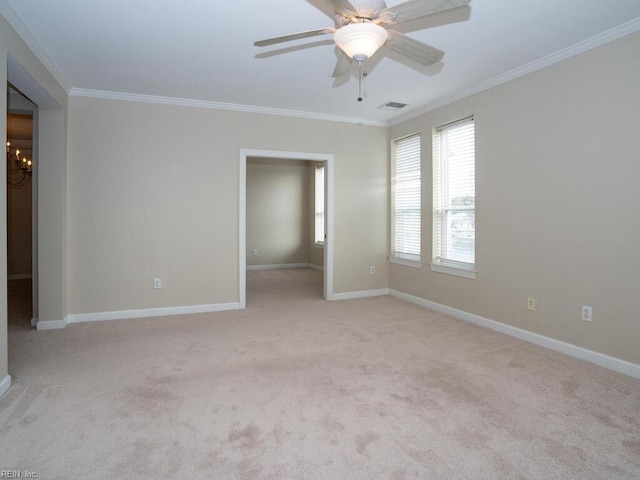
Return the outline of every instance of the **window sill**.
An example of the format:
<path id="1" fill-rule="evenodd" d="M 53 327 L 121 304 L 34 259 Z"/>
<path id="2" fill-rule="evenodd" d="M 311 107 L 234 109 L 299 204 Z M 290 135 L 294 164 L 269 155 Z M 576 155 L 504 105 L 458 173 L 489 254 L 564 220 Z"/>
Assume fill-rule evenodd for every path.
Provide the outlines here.
<path id="1" fill-rule="evenodd" d="M 431 263 L 430 266 L 431 270 L 437 272 L 457 276 L 472 279 L 476 279 L 477 275 L 477 271 L 471 269 L 455 266 L 438 263 Z"/>
<path id="2" fill-rule="evenodd" d="M 419 260 L 412 260 L 404 258 L 394 257 L 390 257 L 389 259 L 390 263 L 406 266 L 414 268 L 422 268 L 422 262 Z"/>

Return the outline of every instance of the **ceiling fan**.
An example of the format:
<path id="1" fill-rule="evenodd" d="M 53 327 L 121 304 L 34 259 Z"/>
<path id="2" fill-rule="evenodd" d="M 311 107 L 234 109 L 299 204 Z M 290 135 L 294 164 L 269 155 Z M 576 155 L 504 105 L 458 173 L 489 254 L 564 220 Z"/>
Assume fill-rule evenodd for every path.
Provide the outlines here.
<path id="1" fill-rule="evenodd" d="M 384 0 L 315 0 L 314 3 L 333 11 L 335 26 L 276 37 L 255 42 L 254 46 L 261 47 L 327 34 L 334 34 L 334 41 L 341 51 L 332 77 L 336 78 L 349 73 L 353 60 L 358 63 L 360 69 L 359 82 L 363 78 L 362 68 L 363 62 L 372 56 L 383 46 L 396 52 L 423 66 L 428 66 L 438 62 L 442 59 L 444 52 L 386 27 L 467 5 L 471 0 L 411 0 L 388 8 Z M 357 101 L 362 101 L 361 94 Z"/>

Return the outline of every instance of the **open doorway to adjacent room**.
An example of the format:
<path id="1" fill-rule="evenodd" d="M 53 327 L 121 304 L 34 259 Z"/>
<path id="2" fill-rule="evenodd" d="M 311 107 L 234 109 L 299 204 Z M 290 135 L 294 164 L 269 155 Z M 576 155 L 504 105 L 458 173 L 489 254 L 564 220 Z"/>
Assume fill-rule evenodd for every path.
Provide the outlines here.
<path id="1" fill-rule="evenodd" d="M 7 274 L 8 326 L 10 330 L 24 330 L 31 329 L 34 316 L 33 299 L 34 238 L 34 201 L 36 190 L 35 172 L 37 150 L 34 146 L 35 127 L 37 116 L 37 106 L 9 83 L 8 90 L 6 164 L 7 180 Z"/>
<path id="2" fill-rule="evenodd" d="M 251 280 L 252 291 L 265 296 L 282 295 L 316 296 L 320 298 L 331 299 L 333 295 L 333 176 L 333 155 L 255 150 L 242 150 L 240 157 L 240 217 L 239 222 L 240 290 L 240 307 L 245 308 L 247 301 L 247 278 Z M 290 285 L 282 291 L 277 285 Z"/>
<path id="3" fill-rule="evenodd" d="M 324 163 L 292 159 L 263 158 L 249 157 L 247 161 L 246 225 L 247 301 L 251 306 L 302 298 L 323 298 L 324 248 Z"/>

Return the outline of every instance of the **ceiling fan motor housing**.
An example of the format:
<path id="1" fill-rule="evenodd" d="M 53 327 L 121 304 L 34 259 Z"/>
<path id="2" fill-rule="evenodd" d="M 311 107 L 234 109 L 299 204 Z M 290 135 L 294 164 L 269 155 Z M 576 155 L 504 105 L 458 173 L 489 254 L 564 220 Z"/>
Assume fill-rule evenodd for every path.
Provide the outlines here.
<path id="1" fill-rule="evenodd" d="M 383 0 L 351 0 L 350 3 L 355 9 L 358 17 L 365 18 L 373 19 L 377 16 L 379 12 L 387 8 L 386 2 Z"/>

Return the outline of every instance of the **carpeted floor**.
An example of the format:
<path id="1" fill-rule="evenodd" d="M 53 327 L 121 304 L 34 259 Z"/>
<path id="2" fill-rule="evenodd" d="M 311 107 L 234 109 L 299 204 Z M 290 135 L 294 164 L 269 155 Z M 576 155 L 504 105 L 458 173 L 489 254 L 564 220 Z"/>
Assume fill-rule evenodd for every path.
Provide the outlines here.
<path id="1" fill-rule="evenodd" d="M 0 401 L 0 469 L 36 472 L 39 479 L 449 479 L 640 479 L 640 381 L 389 297 L 332 302 L 321 299 L 322 273 L 306 269 L 248 271 L 248 308 L 244 311 L 74 325 L 63 330 L 42 332 L 10 326 L 10 371 L 14 385 Z"/>

